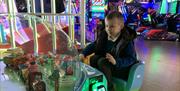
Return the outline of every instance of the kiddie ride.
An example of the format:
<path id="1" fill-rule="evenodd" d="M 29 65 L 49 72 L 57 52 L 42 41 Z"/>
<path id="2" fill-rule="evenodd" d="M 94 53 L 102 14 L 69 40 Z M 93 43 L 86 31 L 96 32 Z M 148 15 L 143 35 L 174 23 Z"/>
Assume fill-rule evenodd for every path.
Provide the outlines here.
<path id="1" fill-rule="evenodd" d="M 107 91 L 107 82 L 104 75 L 100 72 L 87 65 L 80 62 L 78 57 L 78 53 L 75 47 L 72 42 L 73 41 L 70 41 L 68 36 L 61 30 L 56 30 L 57 40 L 57 49 L 56 54 L 51 53 L 52 47 L 51 48 L 52 42 L 52 36 L 51 38 L 52 33 L 51 32 L 53 28 L 46 23 L 44 23 L 38 18 L 33 16 L 33 17 L 26 15 L 21 16 L 17 15 L 16 14 L 15 18 L 17 17 L 23 22 L 30 20 L 36 20 L 35 24 L 43 24 L 44 27 L 43 30 L 38 30 L 43 28 L 37 28 L 38 38 L 37 37 L 38 43 L 38 48 L 39 54 L 34 55 L 33 52 L 34 45 L 33 43 L 34 39 L 30 39 L 23 43 L 17 45 L 17 48 L 13 49 L 6 49 L 8 50 L 2 53 L 7 54 L 9 55 L 3 56 L 1 57 L 0 66 L 0 90 L 3 91 L 13 91 L 11 90 L 18 91 Z M 29 28 L 29 30 L 25 30 L 27 37 L 33 35 L 28 35 L 31 30 L 31 33 L 33 29 L 26 23 L 21 24 L 23 28 Z M 47 30 L 51 31 L 50 32 L 46 34 L 42 32 Z M 23 31 L 23 29 L 17 33 L 22 35 L 21 31 Z M 15 41 L 19 40 L 15 37 Z M 6 84 L 11 84 L 11 87 L 10 85 Z"/>

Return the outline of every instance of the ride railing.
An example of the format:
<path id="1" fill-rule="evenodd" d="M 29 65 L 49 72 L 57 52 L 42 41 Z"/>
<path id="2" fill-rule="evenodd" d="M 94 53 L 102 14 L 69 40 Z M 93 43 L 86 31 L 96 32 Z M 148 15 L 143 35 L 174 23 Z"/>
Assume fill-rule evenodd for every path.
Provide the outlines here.
<path id="1" fill-rule="evenodd" d="M 68 28 L 68 34 L 71 40 L 74 42 L 75 38 L 74 27 L 74 17 L 76 16 L 80 17 L 80 39 L 81 47 L 84 47 L 85 45 L 85 11 L 86 13 L 85 9 L 86 5 L 85 6 L 86 1 L 84 0 L 79 0 L 79 12 L 73 12 L 73 9 L 75 9 L 74 2 L 71 0 L 65 0 L 66 8 L 69 8 L 63 13 L 56 13 L 56 0 L 50 0 L 51 7 L 51 12 L 49 13 L 45 13 L 45 9 L 44 2 L 46 0 L 40 0 L 40 3 L 41 11 L 39 12 L 36 11 L 37 7 L 36 2 L 36 0 L 25 0 L 27 5 L 27 12 L 18 12 L 16 7 L 15 0 L 0 0 L 0 7 L 2 7 L 4 8 L 0 13 L 2 17 L 4 13 L 6 15 L 8 14 L 9 19 L 8 20 L 10 27 L 10 40 L 11 48 L 16 48 L 15 38 L 14 29 L 18 26 L 15 26 L 17 22 L 17 19 L 14 17 L 18 14 L 25 15 L 32 15 L 40 17 L 45 21 L 50 21 L 53 27 L 52 32 L 52 37 L 53 45 L 52 43 L 53 48 L 53 52 L 55 52 L 57 47 L 56 46 L 56 39 L 57 39 L 56 35 L 56 31 L 55 27 L 60 26 L 59 23 L 60 21 L 61 23 L 63 18 L 60 17 L 65 17 L 67 18 Z M 38 46 L 38 34 L 36 28 L 38 26 L 30 24 L 34 24 L 32 22 L 36 23 L 36 21 L 32 21 L 32 19 L 29 19 L 29 23 L 33 30 L 34 46 Z M 3 35 L 0 38 L 2 40 Z M 37 55 L 37 53 L 39 51 L 35 51 Z M 36 50 L 38 49 L 33 49 Z M 0 42 L 2 42 L 1 40 Z"/>

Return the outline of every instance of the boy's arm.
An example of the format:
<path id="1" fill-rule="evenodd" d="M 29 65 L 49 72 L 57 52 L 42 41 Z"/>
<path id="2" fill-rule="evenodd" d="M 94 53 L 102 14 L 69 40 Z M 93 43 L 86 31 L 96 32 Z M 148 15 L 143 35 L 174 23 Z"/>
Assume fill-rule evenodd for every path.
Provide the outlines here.
<path id="1" fill-rule="evenodd" d="M 134 43 L 132 42 L 130 42 L 125 49 L 125 55 L 127 56 L 120 58 L 116 58 L 116 67 L 118 68 L 127 67 L 131 65 L 136 61 L 137 61 L 136 52 L 135 53 Z"/>
<path id="2" fill-rule="evenodd" d="M 95 49 L 95 42 L 93 42 L 91 43 L 85 47 L 85 48 L 82 52 L 82 53 L 85 57 L 93 53 Z"/>

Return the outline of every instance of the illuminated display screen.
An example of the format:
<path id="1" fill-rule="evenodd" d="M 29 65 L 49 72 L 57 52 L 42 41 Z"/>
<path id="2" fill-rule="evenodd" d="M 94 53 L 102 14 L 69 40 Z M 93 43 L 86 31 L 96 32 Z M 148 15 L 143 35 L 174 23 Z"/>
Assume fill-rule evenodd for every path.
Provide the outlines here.
<path id="1" fill-rule="evenodd" d="M 176 0 L 167 0 L 167 2 L 171 3 L 170 2 L 178 1 Z"/>
<path id="2" fill-rule="evenodd" d="M 170 2 L 172 3 L 168 3 L 168 12 L 174 14 L 176 13 L 176 10 L 177 2 Z"/>
<path id="3" fill-rule="evenodd" d="M 91 8 L 92 12 L 104 12 L 105 9 L 104 6 L 92 6 L 92 10 Z"/>
<path id="4" fill-rule="evenodd" d="M 105 19 L 104 18 L 105 13 L 104 15 L 105 9 L 105 0 L 92 0 L 91 4 L 92 3 L 91 9 L 92 15 L 92 17 L 97 17 L 101 19 Z"/>
<path id="5" fill-rule="evenodd" d="M 95 12 L 97 13 L 92 13 L 92 17 L 98 17 L 100 19 L 104 19 L 105 15 L 105 13 L 99 12 Z"/>
<path id="6" fill-rule="evenodd" d="M 105 0 L 92 0 L 92 4 L 91 9 L 92 12 L 104 12 L 105 10 Z"/>

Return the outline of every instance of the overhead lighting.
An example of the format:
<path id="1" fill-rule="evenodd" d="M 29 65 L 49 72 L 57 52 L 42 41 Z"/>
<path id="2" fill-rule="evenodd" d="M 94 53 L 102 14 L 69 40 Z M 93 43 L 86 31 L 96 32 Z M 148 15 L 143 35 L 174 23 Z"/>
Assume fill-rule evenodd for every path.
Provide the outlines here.
<path id="1" fill-rule="evenodd" d="M 132 0 L 126 0 L 126 3 L 130 3 L 134 1 Z"/>

